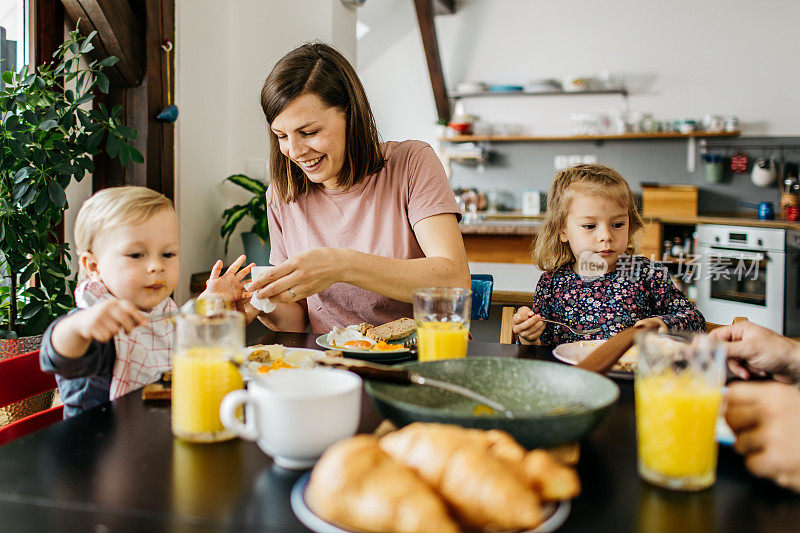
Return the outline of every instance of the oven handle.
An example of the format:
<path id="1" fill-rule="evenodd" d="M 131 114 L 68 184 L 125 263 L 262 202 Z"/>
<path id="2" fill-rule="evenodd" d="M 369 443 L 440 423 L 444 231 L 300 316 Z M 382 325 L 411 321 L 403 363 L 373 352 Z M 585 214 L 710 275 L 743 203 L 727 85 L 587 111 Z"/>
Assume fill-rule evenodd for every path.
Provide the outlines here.
<path id="1" fill-rule="evenodd" d="M 756 261 L 762 261 L 766 258 L 766 254 L 762 253 L 741 251 L 723 250 L 710 248 L 708 252 L 708 256 Z"/>

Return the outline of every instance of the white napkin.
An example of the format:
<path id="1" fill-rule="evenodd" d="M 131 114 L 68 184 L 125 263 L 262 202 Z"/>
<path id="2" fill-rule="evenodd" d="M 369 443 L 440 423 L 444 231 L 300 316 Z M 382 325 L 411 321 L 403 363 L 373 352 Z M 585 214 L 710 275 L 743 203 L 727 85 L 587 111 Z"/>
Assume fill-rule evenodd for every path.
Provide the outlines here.
<path id="1" fill-rule="evenodd" d="M 265 313 L 269 313 L 275 310 L 277 306 L 273 303 L 267 298 L 258 298 L 257 293 L 253 293 L 250 301 L 251 305 L 260 311 Z"/>
<path id="2" fill-rule="evenodd" d="M 269 313 L 275 310 L 276 304 L 272 303 L 268 298 L 259 298 L 254 291 L 250 301 L 251 305 L 260 311 L 265 313 Z M 270 269 L 274 267 L 270 266 L 255 266 L 251 268 L 251 278 L 255 279 L 265 273 Z"/>

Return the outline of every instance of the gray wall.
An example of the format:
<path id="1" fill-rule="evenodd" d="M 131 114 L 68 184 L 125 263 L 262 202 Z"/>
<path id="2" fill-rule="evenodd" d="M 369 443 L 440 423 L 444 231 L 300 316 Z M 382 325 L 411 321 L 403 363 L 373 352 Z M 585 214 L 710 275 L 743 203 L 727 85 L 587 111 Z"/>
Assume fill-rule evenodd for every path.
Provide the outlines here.
<path id="1" fill-rule="evenodd" d="M 452 183 L 453 187 L 475 187 L 482 190 L 497 188 L 504 191 L 515 209 L 521 209 L 521 192 L 527 189 L 547 190 L 555 174 L 554 159 L 556 155 L 596 155 L 599 162 L 617 169 L 627 180 L 634 192 L 640 194 L 642 182 L 657 182 L 661 184 L 685 184 L 696 185 L 700 188 L 699 213 L 741 212 L 755 215 L 755 211 L 736 205 L 740 201 L 748 202 L 775 201 L 778 207 L 781 178 L 772 187 L 762 188 L 752 184 L 749 173 L 732 175 L 728 169 L 722 183 L 714 184 L 706 182 L 698 140 L 696 158 L 696 171 L 687 172 L 687 139 L 669 140 L 625 140 L 597 142 L 592 141 L 520 142 L 490 143 L 491 156 L 482 173 L 475 167 L 452 162 Z M 738 138 L 712 138 L 707 140 L 708 152 L 722 154 L 727 159 L 739 148 L 749 156 L 749 168 L 757 157 L 771 157 L 777 160 L 800 162 L 800 137 L 742 137 Z"/>

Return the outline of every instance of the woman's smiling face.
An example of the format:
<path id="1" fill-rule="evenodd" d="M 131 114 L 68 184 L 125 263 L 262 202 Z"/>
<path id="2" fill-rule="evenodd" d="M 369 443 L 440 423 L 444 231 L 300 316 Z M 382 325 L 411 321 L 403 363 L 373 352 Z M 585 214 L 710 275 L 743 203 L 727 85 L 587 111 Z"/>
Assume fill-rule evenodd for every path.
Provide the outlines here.
<path id="1" fill-rule="evenodd" d="M 306 93 L 295 98 L 275 118 L 270 126 L 273 133 L 277 136 L 281 152 L 295 164 L 299 166 L 310 180 L 331 189 L 338 188 L 338 179 L 344 164 L 346 149 L 346 116 L 342 110 L 326 105 L 316 94 Z"/>

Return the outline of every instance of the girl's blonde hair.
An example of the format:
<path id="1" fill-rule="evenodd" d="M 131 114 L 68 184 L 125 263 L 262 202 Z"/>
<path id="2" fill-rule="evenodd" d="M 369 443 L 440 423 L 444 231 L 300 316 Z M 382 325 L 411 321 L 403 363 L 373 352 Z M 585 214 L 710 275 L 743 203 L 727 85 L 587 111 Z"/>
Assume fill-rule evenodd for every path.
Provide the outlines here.
<path id="1" fill-rule="evenodd" d="M 165 196 L 149 188 L 136 186 L 125 186 L 104 189 L 96 193 L 83 203 L 77 215 L 74 232 L 75 245 L 79 254 L 92 251 L 95 240 L 103 232 L 115 227 L 126 224 L 141 224 L 162 211 L 167 209 L 174 210 L 172 202 Z M 88 275 L 81 264 L 79 271 L 78 282 L 86 279 Z"/>
<path id="2" fill-rule="evenodd" d="M 626 254 L 633 255 L 637 250 L 636 234 L 643 228 L 643 222 L 633 194 L 624 178 L 615 170 L 607 166 L 598 164 L 579 164 L 560 171 L 556 176 L 548 193 L 546 214 L 533 247 L 532 255 L 533 263 L 543 271 L 552 272 L 576 260 L 568 243 L 561 241 L 560 234 L 565 225 L 572 201 L 579 194 L 598 197 L 627 207 L 629 223 L 628 243 L 626 249 Z"/>

